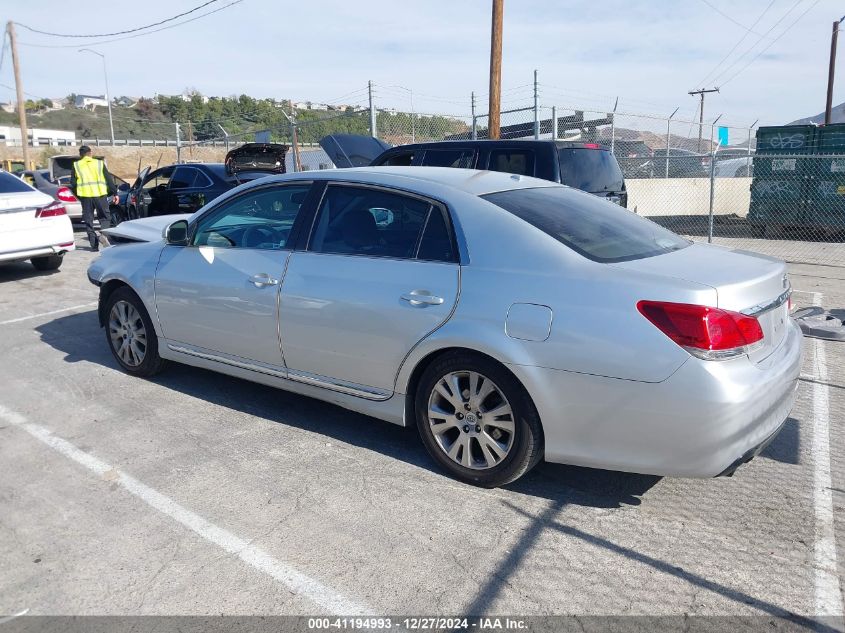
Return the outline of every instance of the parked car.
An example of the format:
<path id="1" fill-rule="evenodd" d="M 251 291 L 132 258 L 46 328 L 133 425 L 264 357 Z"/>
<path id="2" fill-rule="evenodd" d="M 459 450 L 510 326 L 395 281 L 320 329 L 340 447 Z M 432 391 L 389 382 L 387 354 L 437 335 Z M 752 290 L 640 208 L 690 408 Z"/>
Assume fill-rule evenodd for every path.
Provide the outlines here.
<path id="1" fill-rule="evenodd" d="M 501 485 L 518 478 L 541 460 L 661 475 L 710 476 L 729 473 L 756 454 L 779 431 L 792 406 L 801 364 L 802 333 L 787 314 L 789 289 L 784 262 L 735 250 L 690 242 L 652 222 L 569 187 L 532 177 L 463 169 L 370 167 L 284 175 L 255 181 L 220 196 L 195 214 L 130 221 L 106 232 L 137 242 L 106 248 L 87 270 L 90 280 L 100 288 L 99 319 L 117 364 L 130 375 L 151 376 L 174 360 L 304 394 L 401 425 L 416 425 L 432 458 L 456 478 L 484 486 Z"/>
<path id="2" fill-rule="evenodd" d="M 373 156 L 370 166 L 426 166 L 480 169 L 536 177 L 568 185 L 601 197 L 625 207 L 627 203 L 627 193 L 622 172 L 615 158 L 607 147 L 594 143 L 530 140 L 477 140 L 473 141 L 448 141 L 412 144 L 394 147 Z M 361 138 L 350 135 L 327 136 L 319 142 L 338 168 L 357 166 L 346 157 L 353 152 L 344 150 L 349 138 Z M 362 148 L 355 146 L 359 154 Z"/>
<path id="3" fill-rule="evenodd" d="M 149 166 L 141 172 L 129 192 L 126 207 L 126 217 L 134 219 L 152 216 L 194 212 L 208 202 L 242 183 L 271 174 L 285 173 L 285 154 L 288 149 L 286 145 L 253 143 L 242 146 L 229 151 L 223 163 L 195 163 L 170 165 L 150 171 Z"/>
<path id="4" fill-rule="evenodd" d="M 19 178 L 5 171 L 0 171 L 0 263 L 4 263 L 29 260 L 36 269 L 43 271 L 59 269 L 65 254 L 75 249 L 72 225 L 63 204 L 46 193 L 39 191 Z"/>
<path id="5" fill-rule="evenodd" d="M 653 150 L 641 140 L 615 140 L 612 146 L 612 150 L 626 178 L 651 178 L 654 174 Z"/>
<path id="6" fill-rule="evenodd" d="M 753 176 L 753 157 L 751 156 L 720 159 L 718 153 L 715 168 L 715 177 L 749 177 Z"/>
<path id="7" fill-rule="evenodd" d="M 37 171 L 45 182 L 58 187 L 55 197 L 65 205 L 72 221 L 78 222 L 82 221 L 82 207 L 70 189 L 71 174 L 74 162 L 79 159 L 79 155 L 58 155 L 50 158 L 50 169 Z M 126 181 L 113 175 L 119 199 L 118 205 L 109 202 L 111 223 L 116 224 L 126 218 L 126 202 L 130 187 Z M 34 186 L 49 193 L 46 189 L 42 189 L 36 182 Z M 103 156 L 97 156 L 98 159 L 103 160 Z"/>
<path id="8" fill-rule="evenodd" d="M 55 183 L 51 181 L 49 170 L 41 169 L 43 170 L 28 170 L 19 173 L 20 177 L 28 184 L 38 190 L 49 195 L 55 200 L 63 204 L 69 217 L 73 221 L 81 221 L 82 217 L 82 208 L 80 203 L 70 190 L 68 186 Z"/>
<path id="9" fill-rule="evenodd" d="M 668 153 L 668 177 L 675 178 L 704 178 L 710 176 L 710 156 L 678 148 L 669 148 Z M 659 177 L 666 174 L 667 149 L 655 149 L 653 155 L 654 173 Z"/>

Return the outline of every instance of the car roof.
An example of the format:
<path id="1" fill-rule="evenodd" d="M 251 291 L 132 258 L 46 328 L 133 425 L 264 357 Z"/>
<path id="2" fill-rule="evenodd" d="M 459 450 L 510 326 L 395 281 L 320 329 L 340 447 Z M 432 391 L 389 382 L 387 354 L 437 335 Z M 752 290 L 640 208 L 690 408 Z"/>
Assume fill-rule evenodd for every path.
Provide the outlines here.
<path id="1" fill-rule="evenodd" d="M 488 146 L 503 147 L 523 147 L 533 145 L 553 145 L 559 148 L 572 148 L 587 147 L 595 149 L 596 143 L 584 141 L 565 141 L 545 139 L 450 139 L 441 141 L 434 141 L 399 145 L 388 149 L 383 153 L 419 149 L 429 149 L 451 145 L 458 145 L 466 147 L 481 148 Z M 601 149 L 608 149 L 606 146 L 599 144 Z"/>
<path id="2" fill-rule="evenodd" d="M 444 186 L 476 196 L 514 189 L 545 187 L 559 187 L 563 185 L 542 179 L 501 172 L 445 167 L 428 167 L 380 166 L 303 172 L 273 176 L 263 180 L 338 180 L 388 186 L 407 189 L 416 189 L 425 194 L 426 185 Z"/>

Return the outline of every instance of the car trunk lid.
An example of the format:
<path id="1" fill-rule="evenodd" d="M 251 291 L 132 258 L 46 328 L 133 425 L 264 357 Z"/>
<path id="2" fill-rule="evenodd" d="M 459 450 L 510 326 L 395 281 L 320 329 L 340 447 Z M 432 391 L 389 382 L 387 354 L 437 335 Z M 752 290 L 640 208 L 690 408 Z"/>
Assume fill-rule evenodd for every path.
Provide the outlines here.
<path id="1" fill-rule="evenodd" d="M 337 168 L 344 168 L 368 166 L 382 153 L 392 146 L 378 139 L 367 136 L 348 134 L 334 134 L 323 137 L 320 141 L 320 145 Z"/>
<path id="2" fill-rule="evenodd" d="M 272 143 L 249 143 L 231 150 L 227 153 L 224 161 L 227 174 L 232 175 L 247 171 L 252 172 L 262 172 L 270 174 L 282 174 L 286 172 L 285 155 L 289 149 L 287 145 Z"/>
<path id="3" fill-rule="evenodd" d="M 686 248 L 666 254 L 614 264 L 618 268 L 650 273 L 710 286 L 717 291 L 717 307 L 754 316 L 758 319 L 764 334 L 762 345 L 756 346 L 748 356 L 757 363 L 769 356 L 779 345 L 787 333 L 789 285 L 786 264 L 780 260 L 749 252 L 702 244 L 693 244 Z"/>

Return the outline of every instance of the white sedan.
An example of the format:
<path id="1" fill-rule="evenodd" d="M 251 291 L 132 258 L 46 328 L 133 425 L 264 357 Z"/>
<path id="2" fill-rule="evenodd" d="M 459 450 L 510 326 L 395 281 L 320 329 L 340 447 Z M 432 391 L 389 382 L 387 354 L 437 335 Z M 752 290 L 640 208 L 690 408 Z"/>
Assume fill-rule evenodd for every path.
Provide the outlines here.
<path id="1" fill-rule="evenodd" d="M 7 172 L 0 171 L 0 263 L 29 260 L 37 270 L 58 270 L 66 253 L 74 249 L 74 239 L 72 226 L 64 205 Z"/>

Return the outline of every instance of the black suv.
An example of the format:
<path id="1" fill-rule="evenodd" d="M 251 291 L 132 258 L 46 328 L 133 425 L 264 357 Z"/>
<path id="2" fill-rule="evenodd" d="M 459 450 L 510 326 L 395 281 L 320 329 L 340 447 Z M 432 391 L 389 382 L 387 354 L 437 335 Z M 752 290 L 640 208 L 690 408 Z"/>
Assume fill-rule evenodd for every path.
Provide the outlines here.
<path id="1" fill-rule="evenodd" d="M 622 172 L 616 159 L 606 146 L 593 143 L 540 140 L 458 140 L 450 141 L 419 143 L 394 147 L 382 152 L 370 162 L 370 166 L 431 166 L 465 168 L 498 171 L 536 177 L 568 185 L 607 199 L 623 206 L 627 206 L 627 193 Z M 361 163 L 348 160 L 348 152 L 344 152 L 344 134 L 321 139 L 321 144 L 338 167 L 351 167 Z M 360 154 L 360 147 L 355 148 Z"/>

